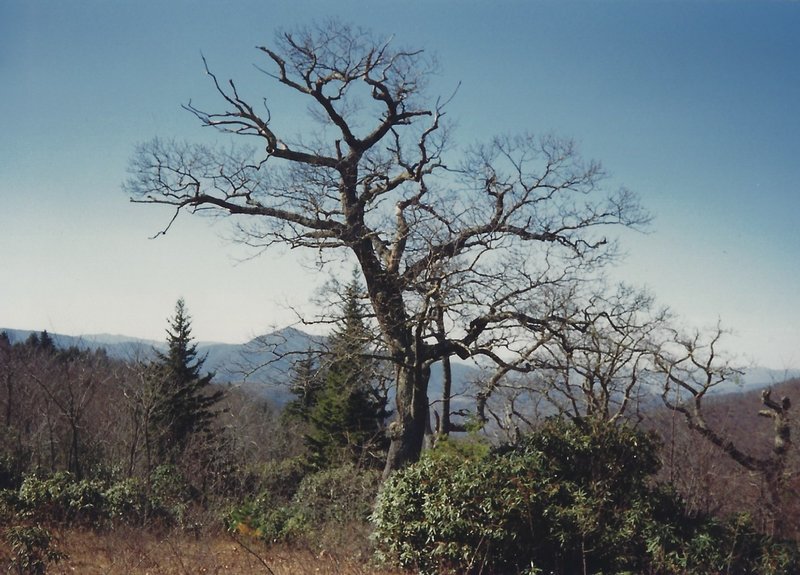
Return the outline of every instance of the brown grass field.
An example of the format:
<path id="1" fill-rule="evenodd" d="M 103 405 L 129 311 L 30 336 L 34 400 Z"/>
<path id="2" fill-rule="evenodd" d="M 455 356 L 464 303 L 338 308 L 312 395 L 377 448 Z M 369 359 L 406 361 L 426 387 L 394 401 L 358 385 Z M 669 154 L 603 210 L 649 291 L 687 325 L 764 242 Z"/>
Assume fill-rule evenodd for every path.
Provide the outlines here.
<path id="1" fill-rule="evenodd" d="M 254 539 L 223 534 L 196 537 L 185 533 L 155 534 L 141 531 L 124 529 L 105 533 L 73 530 L 56 532 L 57 547 L 68 554 L 68 558 L 50 566 L 46 573 L 56 575 L 211 575 L 215 574 L 272 575 L 402 575 L 401 571 L 378 568 L 371 563 L 370 557 L 339 557 L 326 553 L 319 554 L 310 550 L 278 547 L 266 547 L 264 543 Z M 0 552 L 0 570 L 6 564 L 8 550 L 3 548 Z"/>

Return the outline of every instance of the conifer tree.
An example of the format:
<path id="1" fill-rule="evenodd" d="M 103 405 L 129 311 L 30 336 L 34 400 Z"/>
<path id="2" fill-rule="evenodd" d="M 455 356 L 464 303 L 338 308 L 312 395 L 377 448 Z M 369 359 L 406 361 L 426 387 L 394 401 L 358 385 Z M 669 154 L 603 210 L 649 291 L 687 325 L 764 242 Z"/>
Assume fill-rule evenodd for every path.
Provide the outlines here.
<path id="1" fill-rule="evenodd" d="M 282 415 L 290 420 L 306 422 L 310 421 L 310 414 L 319 397 L 320 392 L 324 387 L 324 380 L 310 348 L 303 358 L 295 362 L 292 368 L 292 377 L 289 390 L 295 398 L 288 402 Z"/>
<path id="2" fill-rule="evenodd" d="M 378 370 L 377 362 L 369 357 L 370 347 L 374 339 L 364 320 L 364 310 L 359 300 L 361 286 L 355 277 L 345 288 L 341 304 L 341 313 L 338 325 L 328 340 L 329 362 L 325 371 L 323 387 L 318 391 L 308 416 L 311 429 L 306 438 L 314 463 L 321 468 L 345 461 L 367 466 L 381 466 L 388 443 L 383 424 L 387 417 L 387 398 L 376 385 Z"/>
<path id="3" fill-rule="evenodd" d="M 191 335 L 191 320 L 183 299 L 179 299 L 176 305 L 174 317 L 170 318 L 167 333 L 167 352 L 157 352 L 157 358 L 151 366 L 151 375 L 157 390 L 158 397 L 152 420 L 155 431 L 157 454 L 160 458 L 173 458 L 184 451 L 191 436 L 210 432 L 211 423 L 216 415 L 213 406 L 223 397 L 223 390 L 210 390 L 213 374 L 201 374 L 205 358 L 197 356 L 197 347 Z"/>
<path id="4" fill-rule="evenodd" d="M 45 330 L 38 334 L 34 332 L 30 334 L 25 343 L 30 349 L 48 354 L 54 354 L 57 352 L 57 348 L 53 339 L 48 332 Z"/>

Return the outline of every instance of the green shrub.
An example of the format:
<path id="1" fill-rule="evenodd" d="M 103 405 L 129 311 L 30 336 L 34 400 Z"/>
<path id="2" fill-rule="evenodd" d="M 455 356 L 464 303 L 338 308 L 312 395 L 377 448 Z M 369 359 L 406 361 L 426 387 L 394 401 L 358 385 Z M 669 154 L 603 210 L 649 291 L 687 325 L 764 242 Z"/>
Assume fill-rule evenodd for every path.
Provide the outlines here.
<path id="1" fill-rule="evenodd" d="M 0 426 L 0 490 L 9 489 L 18 489 L 21 483 L 24 473 L 30 467 L 31 459 L 31 451 L 22 441 L 18 430 L 13 426 Z"/>
<path id="2" fill-rule="evenodd" d="M 187 525 L 189 521 L 187 514 L 193 501 L 197 499 L 198 495 L 195 490 L 177 466 L 172 464 L 164 464 L 155 468 L 151 474 L 150 481 L 151 481 L 148 505 L 150 515 L 183 526 Z"/>
<path id="3" fill-rule="evenodd" d="M 104 492 L 106 514 L 112 520 L 135 525 L 141 524 L 145 519 L 148 512 L 148 500 L 145 488 L 139 480 L 132 478 L 128 478 L 110 484 Z"/>
<path id="4" fill-rule="evenodd" d="M 244 534 L 257 536 L 272 542 L 303 542 L 319 548 L 333 548 L 352 543 L 358 536 L 366 541 L 369 528 L 369 518 L 379 483 L 379 472 L 371 470 L 360 470 L 349 465 L 308 475 L 302 479 L 290 500 L 267 490 L 251 500 L 239 505 L 229 513 L 227 521 L 230 528 Z"/>
<path id="5" fill-rule="evenodd" d="M 532 484 L 524 468 L 509 459 L 499 459 L 487 465 L 488 460 L 463 460 L 458 455 L 448 454 L 435 457 L 426 456 L 417 464 L 392 476 L 383 487 L 375 514 L 375 541 L 382 559 L 406 568 L 418 569 L 423 573 L 438 573 L 479 571 L 481 566 L 497 570 L 505 568 L 510 572 L 516 571 L 508 563 L 519 563 L 522 568 L 523 556 L 517 561 L 513 553 L 504 553 L 502 549 L 516 546 L 533 550 L 539 535 L 536 517 L 541 514 L 540 484 Z"/>
<path id="6" fill-rule="evenodd" d="M 37 525 L 33 526 L 13 526 L 6 529 L 4 535 L 7 543 L 11 549 L 11 569 L 19 575 L 41 575 L 45 573 L 49 564 L 58 562 L 67 556 L 54 545 L 51 533 L 46 528 Z"/>
<path id="7" fill-rule="evenodd" d="M 39 518 L 59 521 L 95 524 L 105 518 L 105 505 L 103 493 L 105 486 L 102 482 L 95 480 L 76 480 L 71 473 L 62 471 L 45 478 L 41 478 L 35 475 L 30 475 L 24 478 L 18 492 L 19 502 L 25 512 Z"/>
<path id="8" fill-rule="evenodd" d="M 23 457 L 17 454 L 9 453 L 0 453 L 0 490 L 7 489 L 17 489 L 22 481 L 22 471 L 24 467 Z M 0 443 L 6 439 L 3 435 L 0 435 Z"/>
<path id="9" fill-rule="evenodd" d="M 652 533 L 653 525 L 648 534 L 648 551 L 652 559 L 651 564 L 654 572 L 667 574 L 678 573 L 691 575 L 696 574 L 709 575 L 723 573 L 734 575 L 785 575 L 800 573 L 800 553 L 796 543 L 776 541 L 757 531 L 748 515 L 738 515 L 723 521 L 704 517 L 687 518 L 683 523 L 663 524 L 657 525 L 660 533 Z"/>
<path id="10" fill-rule="evenodd" d="M 58 472 L 48 477 L 33 475 L 25 477 L 18 491 L 5 490 L 1 498 L 5 506 L 20 516 L 41 521 L 83 525 L 99 528 L 116 523 L 140 525 L 155 519 L 169 524 L 178 523 L 185 515 L 191 496 L 180 476 L 171 468 L 158 468 L 154 474 L 150 495 L 140 480 L 130 478 L 113 481 L 110 476 L 104 479 L 88 479 L 78 480 L 69 472 Z"/>
<path id="11" fill-rule="evenodd" d="M 269 495 L 270 500 L 277 502 L 289 502 L 294 495 L 303 479 L 308 475 L 312 468 L 306 459 L 302 457 L 295 457 L 268 462 L 258 470 L 259 477 L 258 484 L 260 493 Z"/>
<path id="12" fill-rule="evenodd" d="M 272 542 L 283 541 L 290 538 L 288 523 L 292 515 L 291 502 L 303 479 L 309 472 L 310 466 L 304 458 L 291 458 L 267 463 L 255 473 L 257 477 L 252 481 L 258 486 L 257 495 L 238 504 L 226 514 L 226 523 L 230 529 L 244 534 L 261 537 Z"/>
<path id="13" fill-rule="evenodd" d="M 346 465 L 312 474 L 304 478 L 292 500 L 292 507 L 291 531 L 298 536 L 318 536 L 330 529 L 336 532 L 353 528 L 359 524 L 367 525 L 378 488 L 380 475 L 377 471 L 358 469 L 351 465 Z"/>
<path id="14" fill-rule="evenodd" d="M 459 459 L 481 459 L 489 454 L 491 447 L 484 437 L 470 433 L 465 437 L 455 438 L 451 436 L 447 436 L 437 439 L 434 449 L 426 452 L 426 456 L 434 459 L 444 457 L 455 457 Z"/>
<path id="15" fill-rule="evenodd" d="M 17 512 L 20 506 L 17 490 L 7 489 L 0 489 L 0 525 L 6 525 L 10 523 L 11 519 Z"/>
<path id="16" fill-rule="evenodd" d="M 466 456 L 454 450 L 428 453 L 416 464 L 392 476 L 383 487 L 373 519 L 378 556 L 386 562 L 425 573 L 650 573 L 654 574 L 793 573 L 796 566 L 796 546 L 776 544 L 757 534 L 747 522 L 727 523 L 687 515 L 681 501 L 667 490 L 652 486 L 649 479 L 658 469 L 658 444 L 654 438 L 629 428 L 584 422 L 568 423 L 553 419 L 518 445 L 502 447 L 484 456 Z"/>

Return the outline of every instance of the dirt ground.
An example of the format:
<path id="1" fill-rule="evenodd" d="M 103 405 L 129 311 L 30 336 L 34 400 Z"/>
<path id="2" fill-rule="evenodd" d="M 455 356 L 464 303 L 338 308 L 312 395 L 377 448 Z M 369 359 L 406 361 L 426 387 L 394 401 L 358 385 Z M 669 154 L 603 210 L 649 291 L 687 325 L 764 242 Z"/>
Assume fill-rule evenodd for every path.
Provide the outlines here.
<path id="1" fill-rule="evenodd" d="M 185 533 L 169 533 L 160 535 L 133 530 L 119 530 L 100 534 L 89 531 L 71 531 L 56 533 L 56 547 L 68 554 L 68 558 L 50 566 L 47 572 L 51 574 L 110 575 L 208 575 L 216 574 L 271 575 L 399 575 L 403 572 L 376 568 L 368 557 L 337 557 L 326 553 L 318 554 L 310 550 L 266 547 L 263 542 L 243 536 L 216 535 L 195 537 Z M 0 551 L 0 566 L 7 564 L 9 549 Z"/>

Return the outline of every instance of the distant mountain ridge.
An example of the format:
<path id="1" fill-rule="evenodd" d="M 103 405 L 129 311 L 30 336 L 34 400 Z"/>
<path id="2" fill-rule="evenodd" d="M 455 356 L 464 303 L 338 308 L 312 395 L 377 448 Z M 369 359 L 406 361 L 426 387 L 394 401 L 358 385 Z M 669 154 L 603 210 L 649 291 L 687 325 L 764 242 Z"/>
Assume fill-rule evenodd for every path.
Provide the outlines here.
<path id="1" fill-rule="evenodd" d="M 198 357 L 205 357 L 203 371 L 214 372 L 217 383 L 228 383 L 245 379 L 246 371 L 252 371 L 253 366 L 263 365 L 265 370 L 264 376 L 287 373 L 291 362 L 284 355 L 304 351 L 320 342 L 322 338 L 316 337 L 291 327 L 287 327 L 257 338 L 243 344 L 231 344 L 215 342 L 197 342 Z M 73 347 L 90 350 L 104 348 L 110 357 L 126 360 L 147 359 L 153 356 L 155 351 L 166 351 L 166 342 L 113 334 L 89 334 L 78 336 L 66 335 L 47 331 L 57 346 L 62 348 Z M 12 343 L 23 342 L 32 335 L 42 333 L 41 331 L 0 328 L 0 332 L 7 333 Z M 279 350 L 280 357 L 272 350 Z"/>
<path id="2" fill-rule="evenodd" d="M 240 384 L 281 405 L 289 399 L 288 384 L 293 363 L 304 352 L 325 342 L 325 337 L 312 335 L 292 327 L 286 327 L 253 339 L 243 344 L 234 344 L 211 342 L 197 342 L 197 349 L 200 357 L 205 357 L 204 370 L 215 374 L 214 381 L 221 384 Z M 90 334 L 79 336 L 72 336 L 48 332 L 58 347 L 76 347 L 90 350 L 105 348 L 109 356 L 123 360 L 147 359 L 153 355 L 155 350 L 164 350 L 167 343 L 121 335 L 109 334 Z M 779 370 L 761 367 L 749 368 L 738 385 L 734 383 L 718 389 L 719 393 L 744 392 L 769 386 L 800 376 L 800 369 Z M 453 361 L 454 392 L 458 393 L 480 376 L 479 369 L 469 364 Z M 440 366 L 434 366 L 429 387 L 431 400 L 441 395 L 443 377 Z M 6 332 L 12 342 L 21 342 L 41 331 L 0 328 L 0 332 Z"/>
<path id="3" fill-rule="evenodd" d="M 57 347 L 62 348 L 74 347 L 91 350 L 105 348 L 111 357 L 122 359 L 135 359 L 142 353 L 152 353 L 152 349 L 164 349 L 165 343 L 153 341 L 123 335 L 101 334 L 91 334 L 76 336 L 62 334 L 46 331 Z M 32 335 L 42 334 L 43 330 L 25 330 L 5 328 L 0 328 L 0 333 L 5 332 L 9 337 L 12 343 L 24 342 Z"/>
<path id="4" fill-rule="evenodd" d="M 324 343 L 325 337 L 312 335 L 292 327 L 287 327 L 255 338 L 243 344 L 232 344 L 213 342 L 197 342 L 198 355 L 206 358 L 202 370 L 214 373 L 214 382 L 220 384 L 237 384 L 281 406 L 291 399 L 287 384 L 292 376 L 292 365 L 303 353 Z M 115 334 L 90 334 L 79 336 L 65 335 L 47 331 L 58 347 L 75 347 L 92 350 L 104 348 L 110 357 L 125 360 L 148 359 L 153 356 L 155 350 L 164 351 L 167 343 Z M 470 365 L 454 361 L 452 365 L 455 396 L 462 393 L 466 385 L 477 378 L 479 371 Z M 429 388 L 431 399 L 440 398 L 443 378 L 441 367 L 433 366 Z M 13 343 L 24 341 L 33 334 L 40 334 L 42 331 L 0 328 L 0 332 L 6 332 Z M 456 396 L 453 404 L 458 404 L 459 400 Z"/>

